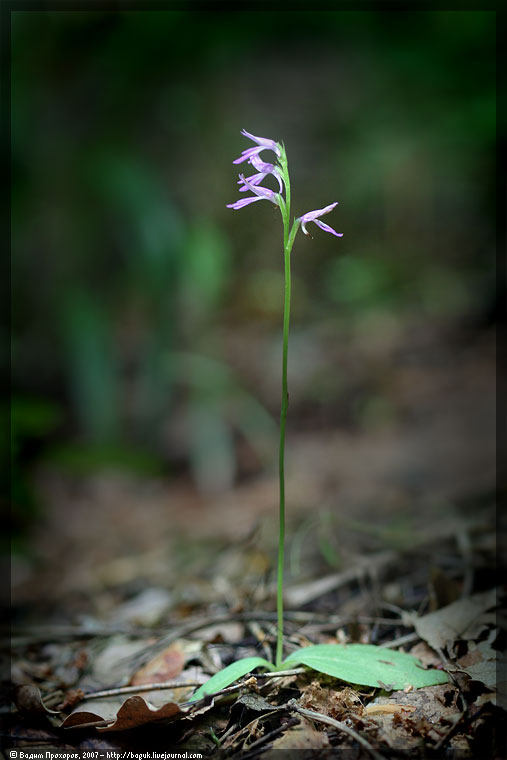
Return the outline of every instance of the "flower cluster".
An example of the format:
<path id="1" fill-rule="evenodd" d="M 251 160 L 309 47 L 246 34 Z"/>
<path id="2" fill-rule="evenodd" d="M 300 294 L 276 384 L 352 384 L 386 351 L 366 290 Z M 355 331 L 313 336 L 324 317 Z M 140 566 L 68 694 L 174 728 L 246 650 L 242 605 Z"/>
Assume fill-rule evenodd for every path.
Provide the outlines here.
<path id="1" fill-rule="evenodd" d="M 240 156 L 232 162 L 238 164 L 248 161 L 257 172 L 246 178 L 243 172 L 239 174 L 239 192 L 251 191 L 253 195 L 242 198 L 231 204 L 227 204 L 227 208 L 238 209 L 260 200 L 267 200 L 281 207 L 284 203 L 282 194 L 286 183 L 286 162 L 281 161 L 285 154 L 282 144 L 270 139 L 254 136 L 245 130 L 241 130 L 243 135 L 253 141 L 257 145 L 244 150 Z M 312 221 L 323 230 L 341 238 L 342 234 L 337 232 L 318 218 L 330 212 L 338 204 L 335 202 L 323 208 L 309 212 L 297 218 L 296 222 L 300 223 L 304 234 L 309 235 L 305 224 Z M 279 193 L 260 185 L 268 175 L 274 176 L 279 186 Z M 275 153 L 278 160 L 276 164 L 265 162 L 260 158 L 260 153 L 264 150 L 269 150 Z"/>

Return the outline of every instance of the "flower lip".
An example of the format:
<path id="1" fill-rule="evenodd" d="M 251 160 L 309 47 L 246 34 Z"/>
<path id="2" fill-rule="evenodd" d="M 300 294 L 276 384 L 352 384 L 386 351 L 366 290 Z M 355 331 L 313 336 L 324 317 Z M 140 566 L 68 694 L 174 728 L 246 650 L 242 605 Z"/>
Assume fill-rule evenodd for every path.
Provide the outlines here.
<path id="1" fill-rule="evenodd" d="M 342 237 L 343 233 L 336 232 L 333 228 L 319 220 L 320 217 L 328 213 L 335 208 L 338 202 L 330 204 L 322 209 L 319 209 L 309 212 L 298 218 L 301 223 L 301 227 L 305 235 L 310 235 L 306 228 L 306 224 L 311 221 L 312 221 L 323 230 L 332 234 L 338 237 Z"/>
<path id="2" fill-rule="evenodd" d="M 259 196 L 250 196 L 252 197 L 242 198 L 235 202 L 231 204 L 226 205 L 227 208 L 236 209 L 240 209 L 249 204 L 264 199 L 263 197 Z"/>

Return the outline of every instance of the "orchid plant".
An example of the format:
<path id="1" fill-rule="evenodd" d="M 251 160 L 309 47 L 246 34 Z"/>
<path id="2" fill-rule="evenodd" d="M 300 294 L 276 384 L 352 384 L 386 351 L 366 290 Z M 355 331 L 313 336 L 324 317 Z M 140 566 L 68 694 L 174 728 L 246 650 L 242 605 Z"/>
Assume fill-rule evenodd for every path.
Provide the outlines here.
<path id="1" fill-rule="evenodd" d="M 283 610 L 284 548 L 285 538 L 285 434 L 289 395 L 288 391 L 287 368 L 291 294 L 291 253 L 299 227 L 308 236 L 307 224 L 313 222 L 324 231 L 338 237 L 344 235 L 320 220 L 338 205 L 336 201 L 320 209 L 308 212 L 294 219 L 291 226 L 291 189 L 286 151 L 283 143 L 256 136 L 242 129 L 242 134 L 253 142 L 254 146 L 245 149 L 233 164 L 249 163 L 256 172 L 248 177 L 239 173 L 239 193 L 253 192 L 226 206 L 238 210 L 258 201 L 267 200 L 280 209 L 283 225 L 283 245 L 285 274 L 282 359 L 282 388 L 279 448 L 279 530 L 277 576 L 277 632 L 276 655 L 274 664 L 261 657 L 248 657 L 234 662 L 211 677 L 191 698 L 191 702 L 220 691 L 251 671 L 260 667 L 272 671 L 279 671 L 299 665 L 305 665 L 313 669 L 352 683 L 388 689 L 403 689 L 409 686 L 416 688 L 447 682 L 447 674 L 439 670 L 425 670 L 416 658 L 404 652 L 384 649 L 375 645 L 357 644 L 344 645 L 332 644 L 311 645 L 292 652 L 284 661 L 283 656 L 284 631 Z M 271 174 L 278 184 L 278 193 L 260 184 Z M 265 162 L 259 155 L 265 151 L 271 151 L 277 157 L 274 163 Z"/>

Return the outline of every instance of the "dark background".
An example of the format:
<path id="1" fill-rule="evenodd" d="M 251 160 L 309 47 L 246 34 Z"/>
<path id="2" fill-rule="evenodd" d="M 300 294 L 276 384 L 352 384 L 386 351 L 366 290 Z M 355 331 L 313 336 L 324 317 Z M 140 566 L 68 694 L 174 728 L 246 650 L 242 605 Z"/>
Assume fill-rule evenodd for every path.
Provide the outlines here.
<path id="1" fill-rule="evenodd" d="M 281 219 L 273 205 L 260 203 L 235 212 L 225 206 L 238 198 L 234 160 L 249 144 L 240 129 L 285 142 L 290 168 L 295 216 L 340 201 L 325 221 L 345 235 L 340 240 L 309 225 L 314 239 L 298 235 L 293 252 L 293 304 L 289 370 L 288 456 L 300 478 L 315 476 L 326 452 L 330 463 L 315 489 L 302 496 L 302 509 L 350 507 L 365 477 L 375 485 L 361 500 L 384 515 L 393 490 L 376 458 L 391 443 L 411 453 L 394 499 L 403 514 L 429 492 L 465 500 L 490 491 L 493 475 L 493 404 L 495 81 L 495 13 L 478 11 L 369 12 L 90 11 L 16 11 L 12 13 L 12 418 L 14 549 L 21 584 L 53 560 L 49 538 L 65 523 L 64 543 L 82 531 L 75 504 L 100 472 L 102 488 L 108 472 L 167 490 L 147 547 L 191 504 L 200 503 L 198 523 L 226 498 L 264 477 L 272 486 L 269 497 L 252 495 L 241 506 L 245 527 L 254 501 L 276 510 L 277 419 L 279 415 L 283 270 Z M 132 536 L 107 554 L 132 552 L 137 547 Z M 87 495 L 87 515 L 105 501 L 93 491 Z M 144 509 L 143 495 L 138 495 L 122 514 Z M 105 525 L 91 521 L 88 546 Z M 291 459 L 291 441 L 304 447 Z M 226 531 L 222 515 L 214 528 Z"/>

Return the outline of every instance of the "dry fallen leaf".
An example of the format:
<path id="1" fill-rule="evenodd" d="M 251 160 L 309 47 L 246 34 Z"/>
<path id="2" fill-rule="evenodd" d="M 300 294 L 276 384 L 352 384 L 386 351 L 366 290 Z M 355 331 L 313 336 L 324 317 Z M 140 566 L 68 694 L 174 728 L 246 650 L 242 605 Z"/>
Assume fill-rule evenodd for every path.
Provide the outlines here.
<path id="1" fill-rule="evenodd" d="M 111 716 L 111 706 L 108 704 L 109 710 L 100 710 L 88 711 L 82 708 L 76 711 L 66 718 L 63 724 L 63 728 L 74 728 L 84 724 L 110 721 L 107 726 L 97 726 L 97 730 L 102 732 L 109 731 L 116 731 L 130 729 L 148 723 L 163 719 L 173 719 L 182 717 L 187 713 L 174 702 L 169 702 L 159 708 L 152 707 L 138 694 L 125 700 L 115 715 Z"/>
<path id="2" fill-rule="evenodd" d="M 410 615 L 410 619 L 419 635 L 423 639 L 436 651 L 444 649 L 448 644 L 453 644 L 456 639 L 472 639 L 478 637 L 483 629 L 490 621 L 483 622 L 482 618 L 487 611 L 493 609 L 497 604 L 497 589 L 492 589 L 486 592 L 474 595 L 468 598 L 461 599 L 435 612 L 419 617 Z"/>
<path id="3" fill-rule="evenodd" d="M 134 674 L 130 680 L 130 685 L 136 686 L 151 683 L 160 683 L 169 681 L 179 676 L 183 669 L 185 662 L 185 652 L 181 642 L 176 641 L 142 667 Z"/>
<path id="4" fill-rule="evenodd" d="M 19 711 L 25 713 L 35 714 L 58 715 L 59 711 L 52 710 L 46 707 L 43 702 L 40 690 L 38 687 L 32 684 L 28 684 L 17 687 L 15 694 L 15 704 Z"/>
<path id="5" fill-rule="evenodd" d="M 279 757 L 278 750 L 316 750 L 328 748 L 330 746 L 328 737 L 325 731 L 316 731 L 308 720 L 302 720 L 300 725 L 294 728 L 290 729 L 280 737 L 274 741 L 272 748 L 273 758 Z M 268 760 L 271 756 L 271 751 L 263 755 L 264 760 Z"/>

